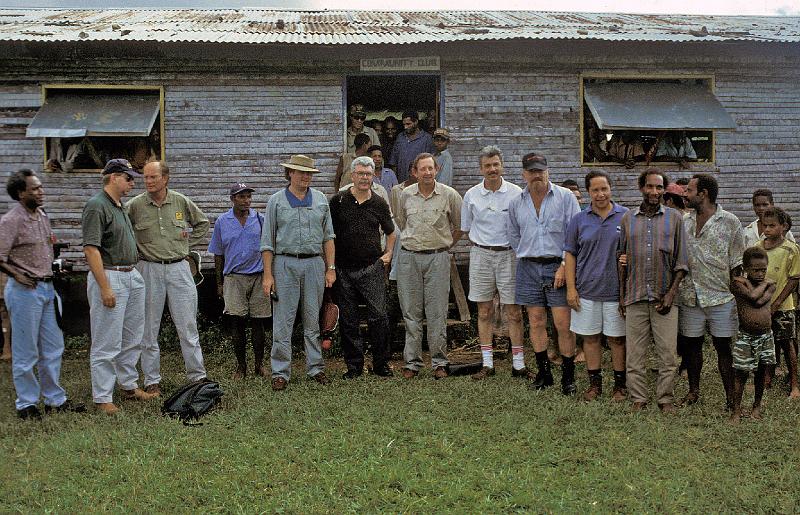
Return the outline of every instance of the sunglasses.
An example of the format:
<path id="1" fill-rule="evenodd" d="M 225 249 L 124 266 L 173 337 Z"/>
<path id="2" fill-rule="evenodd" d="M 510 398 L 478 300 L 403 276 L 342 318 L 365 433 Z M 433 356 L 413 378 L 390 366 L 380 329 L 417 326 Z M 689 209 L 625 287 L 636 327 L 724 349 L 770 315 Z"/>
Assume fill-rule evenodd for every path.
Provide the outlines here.
<path id="1" fill-rule="evenodd" d="M 366 116 L 364 115 L 352 115 L 353 118 L 357 120 L 362 120 L 362 121 L 366 119 Z"/>

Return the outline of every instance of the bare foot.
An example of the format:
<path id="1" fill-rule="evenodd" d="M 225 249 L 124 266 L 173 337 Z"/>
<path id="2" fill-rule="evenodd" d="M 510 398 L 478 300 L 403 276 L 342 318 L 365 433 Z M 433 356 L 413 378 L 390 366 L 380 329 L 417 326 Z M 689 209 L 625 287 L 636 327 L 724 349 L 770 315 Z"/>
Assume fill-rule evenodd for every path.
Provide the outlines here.
<path id="1" fill-rule="evenodd" d="M 583 363 L 586 361 L 584 351 L 580 349 L 576 356 L 574 362 L 577 363 Z"/>
<path id="2" fill-rule="evenodd" d="M 761 410 L 761 406 L 759 405 L 754 405 L 750 414 L 751 418 L 758 420 L 762 420 Z"/>
<path id="3" fill-rule="evenodd" d="M 800 391 L 797 387 L 793 387 L 789 395 L 789 399 L 796 399 L 800 398 Z"/>
<path id="4" fill-rule="evenodd" d="M 737 425 L 740 423 L 741 417 L 741 413 L 738 411 L 734 411 L 731 415 L 728 421 L 729 424 L 733 425 Z"/>

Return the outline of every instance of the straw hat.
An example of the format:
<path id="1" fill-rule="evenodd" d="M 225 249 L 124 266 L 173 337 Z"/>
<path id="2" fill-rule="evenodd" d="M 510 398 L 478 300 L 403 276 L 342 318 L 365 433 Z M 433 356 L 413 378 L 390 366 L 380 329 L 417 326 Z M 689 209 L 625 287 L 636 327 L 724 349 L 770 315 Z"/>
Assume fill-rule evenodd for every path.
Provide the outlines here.
<path id="1" fill-rule="evenodd" d="M 296 170 L 310 172 L 319 172 L 319 170 L 314 167 L 314 159 L 311 158 L 304 155 L 292 155 L 288 163 L 281 163 L 282 166 L 286 168 Z"/>

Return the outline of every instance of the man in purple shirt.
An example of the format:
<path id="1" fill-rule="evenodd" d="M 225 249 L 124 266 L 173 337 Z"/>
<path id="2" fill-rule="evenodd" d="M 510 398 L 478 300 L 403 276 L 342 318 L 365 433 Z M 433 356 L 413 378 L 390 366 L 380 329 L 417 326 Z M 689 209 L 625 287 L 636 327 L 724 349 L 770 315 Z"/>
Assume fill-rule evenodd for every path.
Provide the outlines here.
<path id="1" fill-rule="evenodd" d="M 627 386 L 631 397 L 633 411 L 641 411 L 647 405 L 646 358 L 649 341 L 654 341 L 659 364 L 659 373 L 657 381 L 657 401 L 662 412 L 674 413 L 673 396 L 676 362 L 678 309 L 673 309 L 673 303 L 678 292 L 678 286 L 688 270 L 688 261 L 682 216 L 679 211 L 662 205 L 663 194 L 669 182 L 668 177 L 659 169 L 647 169 L 639 177 L 638 182 L 643 198 L 641 206 L 624 214 L 620 226 L 619 253 L 625 255 L 626 265 L 618 265 L 620 288 L 620 309 L 626 317 L 627 350 L 626 363 Z"/>
<path id="2" fill-rule="evenodd" d="M 60 384 L 60 377 L 64 340 L 56 319 L 56 304 L 58 300 L 53 284 L 53 244 L 55 240 L 48 217 L 42 208 L 44 193 L 41 182 L 32 170 L 23 169 L 11 174 L 7 182 L 7 193 L 16 203 L 0 220 L 0 270 L 9 276 L 4 295 L 14 330 L 12 336 L 12 373 L 17 396 L 15 403 L 18 416 L 23 419 L 38 419 L 41 415 L 38 406 L 40 397 L 44 397 L 45 411 L 85 411 L 85 407 L 68 401 L 65 391 Z M 34 369 L 38 369 L 38 379 Z"/>
<path id="3" fill-rule="evenodd" d="M 238 365 L 232 377 L 237 381 L 247 375 L 246 354 L 246 327 L 249 316 L 253 342 L 254 371 L 257 376 L 269 377 L 263 365 L 265 341 L 264 321 L 271 316 L 271 304 L 262 287 L 263 263 L 260 250 L 260 241 L 264 218 L 250 207 L 254 190 L 241 182 L 231 185 L 230 192 L 232 208 L 217 219 L 208 249 L 210 253 L 214 254 L 218 296 L 224 299 L 225 306 L 223 313 L 231 318 L 234 331 L 234 350 Z"/>
<path id="4" fill-rule="evenodd" d="M 590 401 L 598 398 L 602 392 L 601 364 L 602 360 L 601 336 L 606 335 L 611 349 L 615 383 L 612 399 L 617 402 L 623 401 L 627 394 L 625 383 L 625 320 L 619 312 L 619 288 L 616 253 L 619 242 L 620 221 L 628 209 L 612 201 L 609 175 L 602 171 L 592 171 L 585 177 L 585 185 L 591 201 L 590 205 L 572 218 L 566 233 L 565 252 L 567 292 L 567 301 L 571 308 L 570 330 L 576 334 L 582 335 L 590 385 L 584 396 L 584 400 Z"/>
<path id="5" fill-rule="evenodd" d="M 404 182 L 409 176 L 410 166 L 418 155 L 424 153 L 434 153 L 435 149 L 431 135 L 424 131 L 420 130 L 418 113 L 415 111 L 405 111 L 402 116 L 402 121 L 404 128 L 403 133 L 398 136 L 394 143 L 390 158 L 389 165 L 394 168 L 398 182 Z"/>

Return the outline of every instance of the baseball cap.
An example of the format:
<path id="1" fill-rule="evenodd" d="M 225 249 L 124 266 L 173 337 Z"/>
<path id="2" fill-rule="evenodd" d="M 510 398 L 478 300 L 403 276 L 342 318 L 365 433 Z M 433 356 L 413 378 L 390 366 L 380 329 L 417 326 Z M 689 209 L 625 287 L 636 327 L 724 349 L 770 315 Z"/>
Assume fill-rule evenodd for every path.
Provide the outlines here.
<path id="1" fill-rule="evenodd" d="M 243 182 L 239 182 L 233 184 L 230 188 L 230 196 L 232 196 L 245 191 L 251 191 L 251 192 L 255 191 L 253 188 L 249 187 Z"/>
<path id="2" fill-rule="evenodd" d="M 443 128 L 438 128 L 434 131 L 433 136 L 433 138 L 439 137 L 448 140 L 450 139 L 449 132 L 447 129 Z"/>
<path id="3" fill-rule="evenodd" d="M 667 187 L 665 191 L 667 193 L 674 194 L 680 196 L 684 196 L 686 193 L 686 187 L 682 186 L 675 183 L 670 183 Z"/>
<path id="4" fill-rule="evenodd" d="M 106 175 L 116 173 L 125 173 L 134 178 L 142 177 L 141 173 L 135 171 L 128 160 L 120 158 L 112 159 L 107 162 L 102 172 L 102 175 Z"/>
<path id="5" fill-rule="evenodd" d="M 522 166 L 524 170 L 534 170 L 545 171 L 548 169 L 547 162 L 546 158 L 540 154 L 534 153 L 530 153 L 525 155 L 522 159 Z"/>

